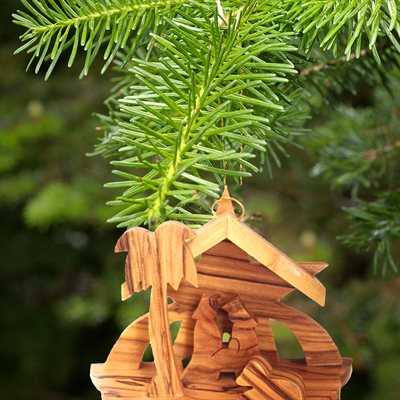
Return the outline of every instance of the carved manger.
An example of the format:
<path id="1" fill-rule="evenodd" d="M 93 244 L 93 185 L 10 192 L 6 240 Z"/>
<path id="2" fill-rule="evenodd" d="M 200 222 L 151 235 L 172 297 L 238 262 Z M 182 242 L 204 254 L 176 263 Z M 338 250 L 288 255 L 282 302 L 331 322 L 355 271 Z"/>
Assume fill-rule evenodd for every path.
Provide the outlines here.
<path id="1" fill-rule="evenodd" d="M 128 251 L 125 268 L 125 281 L 122 287 L 122 299 L 126 299 L 134 293 L 151 287 L 150 312 L 131 323 L 116 342 L 104 364 L 91 364 L 91 379 L 100 392 L 103 400 L 165 398 L 195 400 L 232 400 L 236 399 L 261 400 L 331 400 L 340 399 L 340 390 L 349 379 L 352 371 L 351 359 L 342 358 L 330 335 L 313 319 L 280 301 L 295 288 L 322 306 L 325 302 L 325 289 L 315 275 L 328 266 L 324 263 L 296 263 L 240 221 L 235 215 L 229 194 L 225 188 L 214 220 L 194 231 L 177 222 L 165 222 L 154 233 L 139 227 L 126 231 L 116 245 L 116 252 Z M 277 351 L 270 323 L 271 319 L 278 321 L 290 329 L 298 340 L 304 353 L 304 358 L 292 360 L 281 359 Z M 142 362 L 143 355 L 150 342 L 155 362 Z M 178 320 L 181 324 L 176 339 L 172 344 L 170 325 Z M 174 301 L 169 305 L 168 298 Z"/>

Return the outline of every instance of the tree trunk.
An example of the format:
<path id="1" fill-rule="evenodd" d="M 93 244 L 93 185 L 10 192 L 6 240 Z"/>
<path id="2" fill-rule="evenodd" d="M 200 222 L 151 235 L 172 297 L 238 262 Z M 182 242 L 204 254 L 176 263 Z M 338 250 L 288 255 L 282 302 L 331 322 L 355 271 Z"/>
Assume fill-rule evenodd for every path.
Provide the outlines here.
<path id="1" fill-rule="evenodd" d="M 156 369 L 156 374 L 152 381 L 149 393 L 149 397 L 176 397 L 183 396 L 183 388 L 177 370 L 172 345 L 167 307 L 167 287 L 166 283 L 157 282 L 157 280 L 153 280 L 153 285 L 151 295 L 149 323 L 150 337 L 150 345 L 151 343 Z"/>

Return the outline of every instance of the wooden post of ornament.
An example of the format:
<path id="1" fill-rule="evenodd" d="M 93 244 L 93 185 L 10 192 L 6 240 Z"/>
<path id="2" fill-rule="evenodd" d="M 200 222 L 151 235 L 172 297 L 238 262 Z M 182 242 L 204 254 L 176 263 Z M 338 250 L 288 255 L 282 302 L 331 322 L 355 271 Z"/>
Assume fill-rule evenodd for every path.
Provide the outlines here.
<path id="1" fill-rule="evenodd" d="M 189 239 L 193 236 L 192 231 L 184 225 L 173 222 L 168 222 L 159 227 L 154 234 L 142 228 L 131 229 L 124 233 L 117 243 L 116 252 L 128 252 L 125 269 L 126 285 L 123 286 L 122 295 L 123 301 L 135 292 L 148 289 L 152 285 L 150 302 L 149 323 L 150 343 L 152 347 L 155 362 L 156 372 L 148 392 L 150 397 L 179 396 L 183 395 L 182 385 L 175 363 L 169 326 L 167 307 L 167 287 L 169 283 L 174 290 L 178 289 L 182 279 L 197 286 L 196 266 L 184 240 Z"/>
<path id="2" fill-rule="evenodd" d="M 349 381 L 352 369 L 351 359 L 342 358 L 335 344 L 327 332 L 316 322 L 306 315 L 284 304 L 281 299 L 296 288 L 323 307 L 325 300 L 325 289 L 315 275 L 327 267 L 326 263 L 307 263 L 294 261 L 243 223 L 235 214 L 231 197 L 226 187 L 213 220 L 195 231 L 178 222 L 168 222 L 161 225 L 154 233 L 142 228 L 131 229 L 124 233 L 117 244 L 116 251 L 126 251 L 125 280 L 122 286 L 123 301 L 135 292 L 152 287 L 149 313 L 134 321 L 126 328 L 114 345 L 105 363 L 91 365 L 91 379 L 102 394 L 102 400 L 164 399 L 211 400 L 339 400 L 341 388 Z M 303 350 L 304 357 L 296 360 L 281 358 L 276 348 L 270 321 L 275 320 L 287 326 L 297 338 Z M 182 322 L 175 343 L 171 341 L 170 325 L 178 321 Z M 143 362 L 143 355 L 149 343 L 152 348 L 155 362 Z M 168 298 L 175 300 L 168 305 Z"/>

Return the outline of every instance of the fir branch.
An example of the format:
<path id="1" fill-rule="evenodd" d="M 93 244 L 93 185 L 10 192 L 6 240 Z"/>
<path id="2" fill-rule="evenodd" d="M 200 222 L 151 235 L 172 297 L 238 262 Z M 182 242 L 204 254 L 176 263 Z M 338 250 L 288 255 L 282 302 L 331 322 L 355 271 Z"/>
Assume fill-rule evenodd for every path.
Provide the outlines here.
<path id="1" fill-rule="evenodd" d="M 377 186 L 382 178 L 388 175 L 388 167 L 398 154 L 398 134 L 387 132 L 387 125 L 396 126 L 398 119 L 395 115 L 380 115 L 378 121 L 375 115 L 375 110 L 370 108 L 359 110 L 342 106 L 332 114 L 332 120 L 319 128 L 314 134 L 309 137 L 308 146 L 318 152 L 319 160 L 312 170 L 313 176 L 322 176 L 335 188 L 347 189 L 356 194 L 360 188 L 369 188 Z M 382 157 L 377 157 L 378 153 Z"/>
<path id="2" fill-rule="evenodd" d="M 365 251 L 374 251 L 373 263 L 375 271 L 381 270 L 382 274 L 386 274 L 389 268 L 396 272 L 399 271 L 398 265 L 399 261 L 396 262 L 394 257 L 396 245 L 400 239 L 400 190 L 390 192 L 384 192 L 380 194 L 378 199 L 368 202 L 357 200 L 357 207 L 346 208 L 345 211 L 351 223 L 352 233 L 339 238 L 347 245 L 358 248 Z"/>
<path id="3" fill-rule="evenodd" d="M 379 270 L 384 274 L 389 269 L 398 270 L 395 259 L 399 256 L 397 249 L 400 238 L 399 211 L 400 203 L 398 164 L 400 151 L 398 102 L 399 80 L 391 78 L 389 82 L 393 95 L 382 89 L 376 91 L 373 104 L 368 107 L 360 108 L 341 107 L 323 117 L 331 119 L 307 138 L 308 149 L 318 154 L 318 161 L 313 170 L 314 175 L 321 175 L 335 188 L 341 189 L 354 202 L 354 206 L 344 209 L 351 223 L 351 232 L 339 238 L 347 245 L 373 253 L 373 263 L 375 270 Z"/>
<path id="4" fill-rule="evenodd" d="M 311 59 L 299 64 L 295 66 L 299 71 L 299 79 L 304 88 L 310 93 L 305 97 L 312 98 L 315 105 L 317 99 L 333 105 L 337 104 L 343 94 L 347 93 L 355 96 L 360 87 L 383 87 L 389 92 L 393 92 L 389 76 L 389 71 L 400 68 L 400 54 L 387 40 L 383 40 L 379 45 L 379 56 L 382 62 L 382 65 L 377 65 L 372 51 L 368 50 L 362 50 L 359 58 L 353 52 L 349 59 L 345 56 L 334 59 L 330 57 L 322 51 L 314 51 Z M 312 110 L 316 106 L 311 106 Z"/>
<path id="5" fill-rule="evenodd" d="M 216 197 L 219 191 L 219 184 L 224 175 L 237 179 L 248 176 L 259 169 L 249 161 L 255 152 L 264 153 L 267 145 L 271 149 L 270 154 L 274 156 L 272 145 L 286 140 L 285 129 L 271 129 L 279 126 L 276 116 L 282 112 L 287 100 L 282 91 L 289 76 L 297 72 L 285 56 L 286 52 L 294 51 L 295 47 L 287 44 L 288 34 L 277 32 L 274 22 L 280 14 L 254 0 L 226 17 L 226 24 L 221 27 L 216 13 L 206 5 L 197 5 L 197 14 L 189 16 L 179 12 L 175 20 L 167 20 L 170 25 L 168 36 L 153 35 L 156 50 L 159 54 L 153 61 L 133 60 L 130 81 L 136 81 L 129 94 L 119 101 L 121 115 L 126 122 L 119 123 L 117 139 L 123 145 L 119 151 L 128 155 L 123 161 L 114 161 L 113 165 L 142 171 L 141 178 L 118 170 L 114 173 L 127 179 L 107 186 L 128 188 L 115 204 L 129 204 L 129 207 L 111 220 L 123 226 L 133 226 L 139 222 L 152 225 L 169 218 L 197 199 L 200 194 Z M 181 216 L 188 222 L 198 220 L 197 216 L 188 212 Z"/>
<path id="6" fill-rule="evenodd" d="M 358 59 L 362 52 L 364 40 L 368 41 L 368 46 L 378 63 L 380 63 L 379 53 L 376 44 L 379 37 L 386 36 L 395 48 L 400 51 L 399 37 L 400 33 L 400 20 L 399 3 L 395 0 L 382 0 L 378 1 L 370 0 L 320 0 L 316 1 L 290 0 L 285 0 L 281 7 L 287 10 L 286 20 L 293 26 L 294 31 L 302 35 L 302 49 L 309 54 L 315 46 L 316 41 L 323 50 L 332 52 L 336 58 L 341 52 L 349 59 L 353 52 Z"/>
<path id="7" fill-rule="evenodd" d="M 366 50 L 362 50 L 358 57 L 355 53 L 351 53 L 350 57 L 343 56 L 336 59 L 329 59 L 324 61 L 320 63 L 314 64 L 303 69 L 299 69 L 299 76 L 304 77 L 311 74 L 327 69 L 331 67 L 336 67 L 340 64 L 351 61 L 353 61 L 360 57 L 365 57 L 370 53 Z"/>
<path id="8" fill-rule="evenodd" d="M 68 63 L 68 67 L 72 65 L 75 60 L 78 48 L 82 47 L 86 53 L 86 58 L 82 75 L 87 75 L 90 67 L 101 47 L 106 44 L 103 58 L 105 62 L 104 71 L 115 57 L 118 50 L 124 48 L 132 37 L 132 32 L 136 31 L 136 42 L 140 43 L 143 33 L 152 28 L 159 23 L 157 19 L 161 10 L 168 9 L 188 3 L 188 0 L 108 0 L 104 2 L 100 2 L 73 0 L 21 0 L 27 11 L 19 11 L 13 15 L 15 23 L 26 28 L 26 32 L 20 37 L 24 43 L 15 53 L 25 51 L 33 54 L 29 65 L 36 61 L 35 73 L 37 73 L 45 60 L 52 60 L 46 74 L 46 79 L 50 76 L 62 52 L 72 47 Z M 131 50 L 138 46 L 130 45 Z"/>

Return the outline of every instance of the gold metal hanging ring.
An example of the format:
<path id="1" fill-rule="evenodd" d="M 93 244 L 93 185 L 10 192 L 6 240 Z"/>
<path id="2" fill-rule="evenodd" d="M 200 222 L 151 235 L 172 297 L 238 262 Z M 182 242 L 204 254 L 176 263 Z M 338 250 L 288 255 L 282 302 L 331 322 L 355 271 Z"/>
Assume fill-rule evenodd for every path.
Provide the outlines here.
<path id="1" fill-rule="evenodd" d="M 238 199 L 228 196 L 230 197 L 223 197 L 219 199 L 216 200 L 213 204 L 211 208 L 212 213 L 214 217 L 217 217 L 217 213 L 215 210 L 215 206 L 221 202 L 223 200 L 230 200 L 237 204 L 241 209 L 241 214 L 239 218 L 237 219 L 242 220 L 245 215 L 246 210 L 245 207 L 242 202 L 241 203 Z"/>

